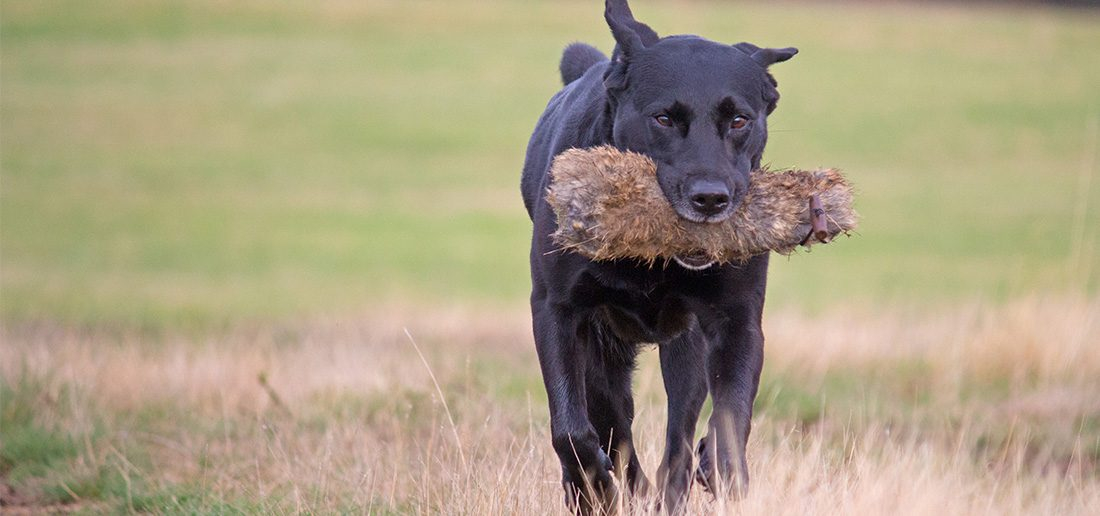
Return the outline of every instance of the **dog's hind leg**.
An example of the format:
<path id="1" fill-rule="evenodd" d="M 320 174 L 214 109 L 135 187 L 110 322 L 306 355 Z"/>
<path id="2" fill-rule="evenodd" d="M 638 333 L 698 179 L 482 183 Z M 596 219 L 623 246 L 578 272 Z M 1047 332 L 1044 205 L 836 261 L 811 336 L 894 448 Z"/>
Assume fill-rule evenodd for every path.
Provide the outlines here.
<path id="1" fill-rule="evenodd" d="M 668 514 L 682 514 L 692 480 L 693 454 L 693 440 L 700 411 L 707 395 L 705 372 L 705 358 L 706 344 L 697 326 L 693 325 L 691 330 L 661 345 L 659 350 L 662 375 L 667 396 L 668 419 L 666 430 L 666 448 L 657 476 L 658 485 L 662 491 L 663 507 Z"/>
<path id="2" fill-rule="evenodd" d="M 631 379 L 635 366 L 636 346 L 607 333 L 600 333 L 598 348 L 603 352 L 599 358 L 599 365 L 590 367 L 586 379 L 589 416 L 600 438 L 601 446 L 608 454 L 614 465 L 614 473 L 624 475 L 628 489 L 635 495 L 644 495 L 650 485 L 642 469 L 634 446 L 631 426 L 634 416 L 634 404 Z"/>

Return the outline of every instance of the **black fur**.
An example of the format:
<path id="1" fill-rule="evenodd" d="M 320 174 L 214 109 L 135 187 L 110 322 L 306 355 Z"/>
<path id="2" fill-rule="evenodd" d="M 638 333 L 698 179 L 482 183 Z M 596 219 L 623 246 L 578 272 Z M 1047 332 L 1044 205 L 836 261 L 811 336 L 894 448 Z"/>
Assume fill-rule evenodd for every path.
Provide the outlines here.
<path id="1" fill-rule="evenodd" d="M 544 198 L 552 157 L 565 150 L 607 144 L 648 155 L 658 164 L 658 181 L 667 199 L 682 217 L 698 222 L 723 220 L 738 206 L 747 188 L 749 170 L 759 167 L 767 136 L 766 119 L 779 97 L 766 66 L 793 57 L 795 49 L 762 49 L 750 44 L 724 45 L 693 36 L 658 37 L 652 29 L 634 19 L 626 0 L 607 0 L 605 17 L 618 44 L 609 62 L 591 46 L 575 44 L 566 49 L 560 66 L 565 87 L 551 99 L 529 142 L 521 185 L 524 202 L 534 226 L 530 258 L 532 283 L 531 305 L 535 340 L 550 407 L 552 442 L 562 464 L 562 479 L 569 505 L 582 514 L 608 507 L 616 495 L 611 473 L 624 474 L 629 490 L 642 492 L 650 486 L 634 452 L 631 430 L 633 415 L 631 378 L 640 344 L 657 343 L 668 400 L 666 450 L 656 478 L 667 511 L 679 512 L 694 476 L 714 492 L 735 496 L 747 486 L 746 441 L 763 358 L 762 314 L 769 257 L 760 256 L 743 265 L 710 266 L 697 271 L 674 262 L 652 268 L 629 262 L 594 262 L 556 247 L 550 236 L 556 228 L 555 216 Z M 709 393 L 715 406 L 706 435 L 696 448 L 691 441 L 702 404 Z M 693 449 L 702 452 L 694 469 Z"/>

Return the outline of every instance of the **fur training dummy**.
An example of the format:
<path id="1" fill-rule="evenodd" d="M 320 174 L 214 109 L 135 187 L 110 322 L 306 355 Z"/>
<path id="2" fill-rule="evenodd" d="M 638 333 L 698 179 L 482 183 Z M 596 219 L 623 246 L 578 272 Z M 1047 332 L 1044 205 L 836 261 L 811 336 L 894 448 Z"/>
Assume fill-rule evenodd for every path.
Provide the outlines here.
<path id="1" fill-rule="evenodd" d="M 847 234 L 856 227 L 859 218 L 852 208 L 852 188 L 838 171 L 831 169 L 752 172 L 749 190 L 741 204 L 728 219 L 717 223 L 694 223 L 679 217 L 663 194 L 657 182 L 656 165 L 646 156 L 602 146 L 588 149 L 570 149 L 554 158 L 547 198 L 557 218 L 558 228 L 552 238 L 563 250 L 576 252 L 596 261 L 634 259 L 649 264 L 678 257 L 690 257 L 722 263 L 739 262 L 770 250 L 789 255 L 796 247 L 828 242 L 839 233 Z"/>

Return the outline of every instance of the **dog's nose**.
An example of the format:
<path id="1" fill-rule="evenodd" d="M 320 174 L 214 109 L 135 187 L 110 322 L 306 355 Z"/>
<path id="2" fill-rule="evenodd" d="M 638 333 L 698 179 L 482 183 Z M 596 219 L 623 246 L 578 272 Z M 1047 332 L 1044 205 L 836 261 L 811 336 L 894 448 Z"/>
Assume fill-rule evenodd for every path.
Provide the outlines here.
<path id="1" fill-rule="evenodd" d="M 724 184 L 714 181 L 697 181 L 691 186 L 688 196 L 692 206 L 697 212 L 705 216 L 711 216 L 722 212 L 729 205 L 730 199 L 730 193 L 728 188 Z"/>

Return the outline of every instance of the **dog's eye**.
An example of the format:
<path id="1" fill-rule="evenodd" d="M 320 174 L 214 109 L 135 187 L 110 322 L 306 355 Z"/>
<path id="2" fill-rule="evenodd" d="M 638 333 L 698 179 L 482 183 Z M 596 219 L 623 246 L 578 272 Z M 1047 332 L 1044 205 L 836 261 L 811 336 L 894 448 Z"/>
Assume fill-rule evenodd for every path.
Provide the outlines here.
<path id="1" fill-rule="evenodd" d="M 661 114 L 663 115 L 658 115 L 654 117 L 655 121 L 660 125 L 666 127 L 670 127 L 674 124 L 668 115 Z"/>
<path id="2" fill-rule="evenodd" d="M 736 115 L 732 120 L 730 124 L 731 129 L 740 129 L 744 127 L 749 123 L 749 119 L 741 115 Z"/>

